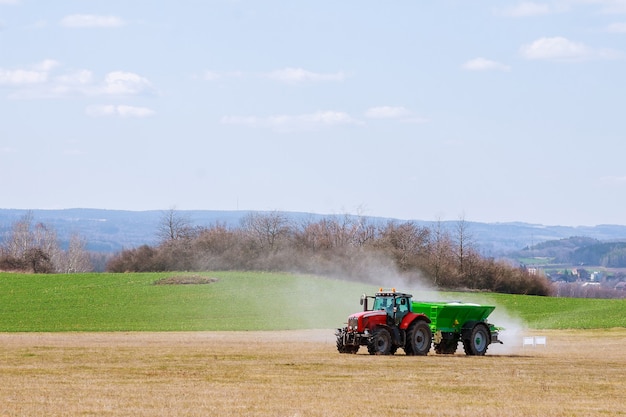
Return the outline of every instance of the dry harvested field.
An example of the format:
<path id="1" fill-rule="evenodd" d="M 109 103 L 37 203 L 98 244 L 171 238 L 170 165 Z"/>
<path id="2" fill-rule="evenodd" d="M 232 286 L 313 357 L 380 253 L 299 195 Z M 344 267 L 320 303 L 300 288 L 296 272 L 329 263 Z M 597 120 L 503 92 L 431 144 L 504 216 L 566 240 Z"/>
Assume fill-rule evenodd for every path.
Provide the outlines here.
<path id="1" fill-rule="evenodd" d="M 406 357 L 400 353 L 390 357 L 372 357 L 363 349 L 356 355 L 341 355 L 335 352 L 333 330 L 266 332 L 110 333 L 0 334 L 0 416 L 361 416 L 365 415 L 388 416 L 426 415 L 431 416 L 610 416 L 626 414 L 626 329 L 580 331 L 544 331 L 532 333 L 547 336 L 548 346 L 522 348 L 521 340 L 507 347 L 492 345 L 486 357 L 467 357 L 459 352 L 453 356 Z"/>

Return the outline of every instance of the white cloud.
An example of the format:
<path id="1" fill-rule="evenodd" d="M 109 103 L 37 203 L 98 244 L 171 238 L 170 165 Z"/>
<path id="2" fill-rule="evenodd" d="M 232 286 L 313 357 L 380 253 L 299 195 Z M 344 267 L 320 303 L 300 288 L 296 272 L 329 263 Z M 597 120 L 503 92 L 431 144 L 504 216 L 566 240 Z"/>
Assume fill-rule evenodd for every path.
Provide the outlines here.
<path id="1" fill-rule="evenodd" d="M 39 71 L 18 69 L 14 70 L 6 70 L 0 68 L 0 85 L 16 85 L 35 84 L 42 83 L 46 82 L 47 78 L 47 73 Z"/>
<path id="2" fill-rule="evenodd" d="M 276 115 L 267 117 L 245 116 L 224 116 L 221 120 L 221 124 L 238 125 L 256 128 L 265 128 L 277 131 L 286 132 L 306 130 L 312 130 L 320 128 L 325 128 L 342 125 L 349 125 L 360 124 L 360 122 L 344 112 L 332 111 L 320 111 L 315 113 L 296 115 Z"/>
<path id="3" fill-rule="evenodd" d="M 626 22 L 616 22 L 618 23 L 613 23 L 608 25 L 607 28 L 606 28 L 608 32 L 615 33 L 626 33 Z"/>
<path id="4" fill-rule="evenodd" d="M 326 82 L 330 81 L 333 82 L 342 81 L 347 77 L 343 72 L 331 73 L 318 73 L 305 70 L 301 68 L 285 68 L 270 72 L 267 77 L 276 81 L 292 84 L 306 82 Z"/>
<path id="5" fill-rule="evenodd" d="M 580 61 L 594 59 L 613 59 L 619 57 L 619 52 L 608 49 L 594 49 L 582 43 L 571 41 L 563 37 L 543 37 L 527 45 L 522 46 L 520 50 L 522 56 L 527 59 L 532 60 L 572 61 Z"/>
<path id="6" fill-rule="evenodd" d="M 93 79 L 93 73 L 90 71 L 82 69 L 84 70 L 78 70 L 61 75 L 55 78 L 56 83 L 62 85 L 87 85 L 92 83 Z"/>
<path id="7" fill-rule="evenodd" d="M 88 116 L 97 117 L 111 117 L 134 118 L 143 118 L 152 116 L 156 113 L 151 109 L 144 107 L 140 107 L 125 105 L 93 105 L 86 108 L 85 112 Z"/>
<path id="8" fill-rule="evenodd" d="M 490 60 L 480 57 L 479 58 L 475 58 L 465 62 L 462 66 L 463 69 L 471 71 L 510 71 L 510 66 L 503 64 L 499 62 Z"/>
<path id="9" fill-rule="evenodd" d="M 119 96 L 122 95 L 136 95 L 149 92 L 153 89 L 150 82 L 145 78 L 131 72 L 115 71 L 107 74 L 104 81 L 104 86 L 101 90 L 102 94 Z"/>
<path id="10" fill-rule="evenodd" d="M 7 97 L 15 99 L 43 99 L 77 97 L 85 96 L 89 97 L 108 96 L 119 97 L 143 95 L 153 93 L 154 89 L 149 80 L 133 72 L 115 71 L 107 73 L 102 81 L 95 81 L 92 71 L 84 69 L 73 70 L 62 72 L 56 70 L 62 65 L 53 59 L 47 59 L 39 63 L 24 68 L 12 69 L 6 69 L 0 68 L 0 85 L 7 85 L 14 88 Z"/>
<path id="11" fill-rule="evenodd" d="M 73 78 L 71 75 L 59 77 L 53 82 L 47 84 L 41 88 L 40 88 L 19 92 L 11 98 L 32 99 L 59 99 L 98 95 L 92 86 L 80 81 L 79 75 Z"/>
<path id="12" fill-rule="evenodd" d="M 116 16 L 108 16 L 85 14 L 73 14 L 65 17 L 60 22 L 61 26 L 69 28 L 111 28 L 123 26 L 125 23 L 122 19 Z"/>
<path id="13" fill-rule="evenodd" d="M 8 69 L 0 68 L 0 85 L 6 85 L 21 86 L 33 84 L 40 84 L 44 83 L 48 80 L 49 72 L 58 65 L 58 62 L 48 59 L 26 68 Z"/>

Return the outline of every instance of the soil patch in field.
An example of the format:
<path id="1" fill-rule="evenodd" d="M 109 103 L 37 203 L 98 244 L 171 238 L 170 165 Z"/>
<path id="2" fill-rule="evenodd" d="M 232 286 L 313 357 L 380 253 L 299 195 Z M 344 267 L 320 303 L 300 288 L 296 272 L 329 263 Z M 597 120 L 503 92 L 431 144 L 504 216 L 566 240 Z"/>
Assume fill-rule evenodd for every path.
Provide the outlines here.
<path id="1" fill-rule="evenodd" d="M 186 285 L 209 284 L 214 283 L 219 281 L 219 278 L 201 276 L 199 275 L 176 275 L 174 276 L 165 278 L 155 281 L 153 285 Z"/>

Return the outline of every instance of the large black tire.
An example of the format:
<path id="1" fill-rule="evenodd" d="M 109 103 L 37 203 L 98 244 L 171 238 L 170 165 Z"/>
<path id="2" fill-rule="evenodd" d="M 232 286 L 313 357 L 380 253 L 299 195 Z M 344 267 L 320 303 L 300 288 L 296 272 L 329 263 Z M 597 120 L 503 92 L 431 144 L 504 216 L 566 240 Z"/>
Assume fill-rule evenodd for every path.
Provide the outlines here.
<path id="1" fill-rule="evenodd" d="M 408 328 L 406 344 L 404 348 L 406 355 L 427 355 L 431 347 L 432 339 L 432 335 L 429 324 L 422 320 L 418 320 Z"/>
<path id="2" fill-rule="evenodd" d="M 478 323 L 472 328 L 469 338 L 463 340 L 464 350 L 467 355 L 484 356 L 490 343 L 491 335 L 489 329 L 483 323 Z"/>
<path id="3" fill-rule="evenodd" d="M 391 354 L 392 346 L 392 340 L 391 335 L 387 329 L 383 327 L 379 327 L 374 330 L 371 337 L 368 341 L 367 347 L 370 355 L 387 355 Z"/>
<path id="4" fill-rule="evenodd" d="M 349 345 L 345 345 L 343 335 L 338 335 L 337 338 L 336 343 L 337 349 L 339 353 L 355 354 L 359 351 L 359 346 Z"/>

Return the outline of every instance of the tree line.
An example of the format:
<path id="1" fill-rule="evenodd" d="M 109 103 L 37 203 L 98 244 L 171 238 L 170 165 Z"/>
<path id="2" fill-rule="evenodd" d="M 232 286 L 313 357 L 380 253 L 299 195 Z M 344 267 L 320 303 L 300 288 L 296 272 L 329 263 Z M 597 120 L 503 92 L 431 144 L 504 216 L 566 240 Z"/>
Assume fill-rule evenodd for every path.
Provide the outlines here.
<path id="1" fill-rule="evenodd" d="M 86 249 L 86 242 L 77 234 L 72 235 L 67 248 L 62 249 L 54 229 L 40 222 L 34 222 L 32 213 L 28 212 L 19 220 L 14 223 L 4 242 L 0 247 L 0 271 L 28 272 L 39 273 L 65 273 L 88 272 L 93 270 L 90 254 Z"/>
<path id="2" fill-rule="evenodd" d="M 245 270 L 278 271 L 315 274 L 377 283 L 386 282 L 391 273 L 410 281 L 425 281 L 436 288 L 480 290 L 508 293 L 539 295 L 550 295 L 553 287 L 543 274 L 532 274 L 524 268 L 491 258 L 481 256 L 474 243 L 467 223 L 461 218 L 453 230 L 443 228 L 441 221 L 430 227 L 423 227 L 412 221 L 397 221 L 375 222 L 363 216 L 342 215 L 298 221 L 281 212 L 253 212 L 244 217 L 237 228 L 218 223 L 208 226 L 195 226 L 184 216 L 172 209 L 164 213 L 157 230 L 159 243 L 153 246 L 147 245 L 121 251 L 110 259 L 105 269 L 110 272 Z"/>

